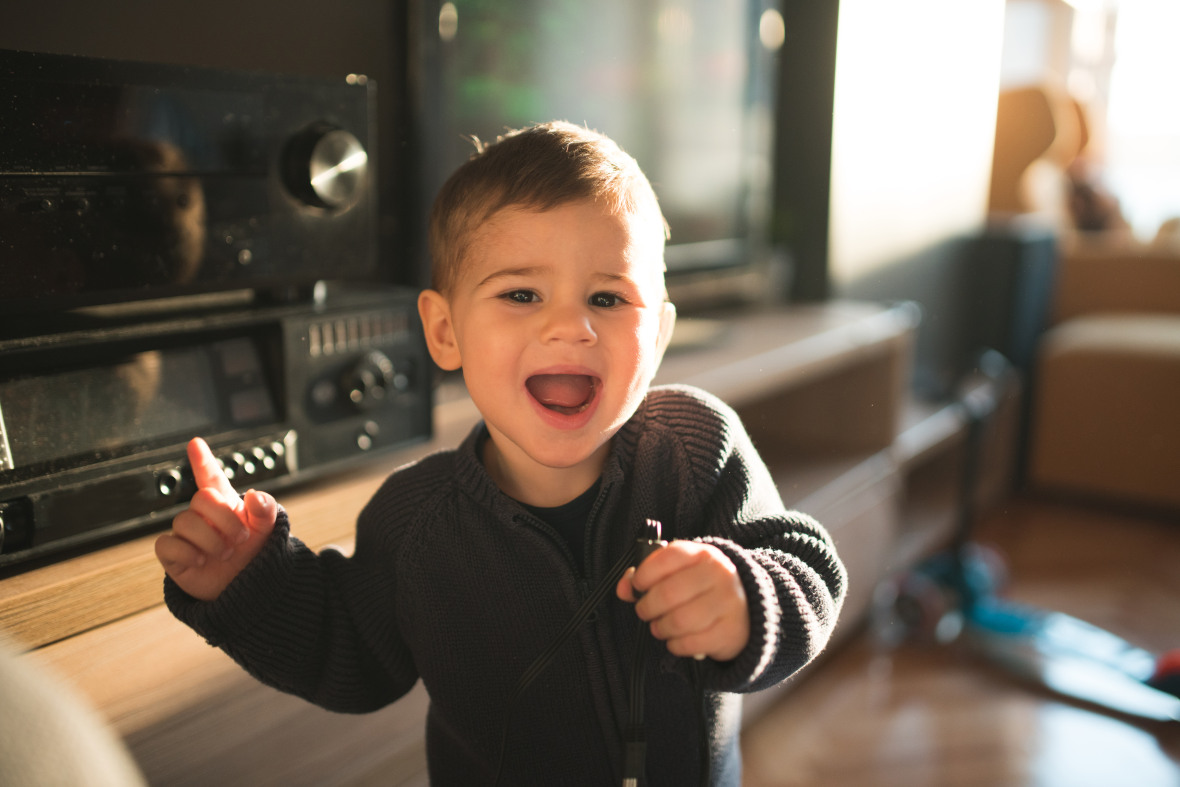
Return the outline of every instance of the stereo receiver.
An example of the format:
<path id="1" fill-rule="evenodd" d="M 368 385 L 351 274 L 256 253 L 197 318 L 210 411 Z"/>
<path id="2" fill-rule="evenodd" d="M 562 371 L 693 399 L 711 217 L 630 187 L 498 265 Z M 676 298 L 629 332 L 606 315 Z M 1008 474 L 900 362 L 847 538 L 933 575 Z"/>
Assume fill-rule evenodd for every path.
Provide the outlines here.
<path id="1" fill-rule="evenodd" d="M 0 313 L 40 311 L 241 289 L 282 294 L 309 289 L 317 280 L 367 280 L 376 279 L 375 82 L 359 75 L 313 78 L 0 50 L 0 105 L 6 118 L 0 140 Z"/>
<path id="2" fill-rule="evenodd" d="M 196 490 L 185 458 L 185 442 L 194 435 L 204 435 L 236 487 L 274 489 L 431 435 L 431 368 L 416 311 L 416 294 L 400 288 L 389 292 L 332 292 L 316 304 L 205 310 L 167 318 L 110 324 L 100 319 L 51 334 L 0 340 L 0 566 L 56 552 L 138 527 L 169 522 Z"/>
<path id="3" fill-rule="evenodd" d="M 168 523 L 196 490 L 183 450 L 191 436 L 204 436 L 237 487 L 273 490 L 431 435 L 431 371 L 412 290 L 378 285 L 375 168 L 375 84 L 359 75 L 313 78 L 0 50 L 0 102 L 6 118 L 0 140 L 0 566 L 28 567 L 139 529 Z"/>

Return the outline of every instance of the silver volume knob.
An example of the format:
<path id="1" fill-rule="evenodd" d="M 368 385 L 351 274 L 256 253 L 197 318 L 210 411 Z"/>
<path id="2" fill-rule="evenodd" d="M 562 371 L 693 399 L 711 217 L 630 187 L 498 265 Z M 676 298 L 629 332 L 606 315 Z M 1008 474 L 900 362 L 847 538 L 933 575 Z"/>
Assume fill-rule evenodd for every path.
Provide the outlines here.
<path id="1" fill-rule="evenodd" d="M 317 124 L 295 136 L 287 146 L 284 179 L 288 188 L 296 197 L 310 205 L 331 210 L 344 210 L 357 203 L 365 193 L 369 164 L 368 154 L 361 142 L 350 131 Z"/>
<path id="2" fill-rule="evenodd" d="M 312 190 L 326 205 L 337 209 L 350 206 L 360 199 L 363 189 L 368 167 L 368 155 L 359 140 L 348 131 L 337 129 L 323 135 L 313 147 L 309 168 L 309 179 Z"/>

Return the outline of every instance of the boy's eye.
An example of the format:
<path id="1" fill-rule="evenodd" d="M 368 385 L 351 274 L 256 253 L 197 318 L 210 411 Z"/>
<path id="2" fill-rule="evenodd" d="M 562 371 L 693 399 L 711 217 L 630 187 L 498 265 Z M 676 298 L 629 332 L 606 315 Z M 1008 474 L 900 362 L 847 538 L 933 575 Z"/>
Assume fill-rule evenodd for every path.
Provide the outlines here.
<path id="1" fill-rule="evenodd" d="M 514 290 L 502 294 L 500 297 L 510 302 L 523 304 L 532 303 L 538 300 L 536 293 L 529 290 Z"/>
<path id="2" fill-rule="evenodd" d="M 589 304 L 596 307 L 605 308 L 611 308 L 619 305 L 625 301 L 622 297 L 613 293 L 604 292 L 592 294 L 589 299 Z"/>

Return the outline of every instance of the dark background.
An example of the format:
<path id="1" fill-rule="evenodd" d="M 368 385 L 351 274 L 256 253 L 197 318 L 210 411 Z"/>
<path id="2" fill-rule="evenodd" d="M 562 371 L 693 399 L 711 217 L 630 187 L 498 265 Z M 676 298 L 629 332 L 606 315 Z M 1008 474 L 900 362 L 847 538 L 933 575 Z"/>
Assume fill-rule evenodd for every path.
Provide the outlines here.
<path id="1" fill-rule="evenodd" d="M 406 34 L 408 3 L 385 0 L 202 0 L 198 2 L 123 0 L 108 3 L 77 0 L 6 2 L 0 25 L 0 48 L 185 65 L 340 78 L 352 73 L 364 74 L 378 83 L 378 196 L 381 213 L 378 244 L 382 270 L 390 280 L 408 284 L 421 283 L 424 275 L 424 253 L 412 228 L 418 207 L 407 184 L 417 183 L 414 167 L 415 130 L 407 71 L 411 56 Z"/>
<path id="2" fill-rule="evenodd" d="M 377 81 L 379 102 L 378 194 L 380 209 L 378 248 L 383 277 L 400 284 L 423 285 L 429 280 L 423 229 L 430 195 L 425 194 L 421 135 L 433 133 L 422 121 L 431 102 L 429 74 L 422 74 L 424 13 L 437 14 L 438 0 L 209 0 L 187 3 L 134 0 L 106 4 L 85 0 L 41 0 L 6 4 L 0 29 L 0 48 L 333 77 L 360 72 Z M 924 225 L 924 244 L 898 257 L 882 258 L 872 275 L 852 284 L 832 278 L 832 227 L 833 114 L 844 110 L 835 106 L 838 33 L 848 21 L 877 15 L 876 0 L 787 0 L 780 4 L 787 36 L 780 57 L 774 125 L 771 220 L 766 234 L 791 262 L 791 280 L 783 295 L 791 301 L 814 301 L 834 297 L 919 301 L 925 318 L 918 339 L 917 375 L 942 388 L 961 366 L 966 352 L 964 290 L 985 219 L 981 192 L 979 216 L 953 226 Z M 879 34 L 909 54 L 931 45 L 930 31 L 922 32 L 913 24 L 914 14 L 927 7 L 916 0 L 898 0 L 889 11 L 889 28 Z M 900 224 L 913 218 L 904 203 L 872 206 L 872 220 L 896 216 Z M 938 190 L 938 161 L 913 161 L 911 170 Z M 991 148 L 972 142 L 954 154 L 990 163 Z M 1002 0 L 975 0 L 970 7 L 1002 9 Z M 977 101 L 994 104 L 996 93 L 985 89 L 978 92 Z M 953 69 L 967 65 L 941 62 L 930 69 Z M 889 57 L 867 69 L 890 68 Z M 976 35 L 978 31 L 950 31 L 948 35 Z M 904 116 L 886 120 L 905 123 Z"/>

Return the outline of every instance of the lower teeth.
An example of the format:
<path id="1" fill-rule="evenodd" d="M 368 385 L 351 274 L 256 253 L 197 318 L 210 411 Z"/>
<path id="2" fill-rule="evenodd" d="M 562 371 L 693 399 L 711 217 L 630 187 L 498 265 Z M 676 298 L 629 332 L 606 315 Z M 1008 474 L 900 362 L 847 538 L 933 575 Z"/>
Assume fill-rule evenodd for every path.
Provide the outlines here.
<path id="1" fill-rule="evenodd" d="M 588 405 L 587 404 L 583 404 L 576 407 L 569 407 L 554 405 L 545 405 L 547 409 L 566 415 L 572 415 L 577 414 L 585 410 Z"/>

